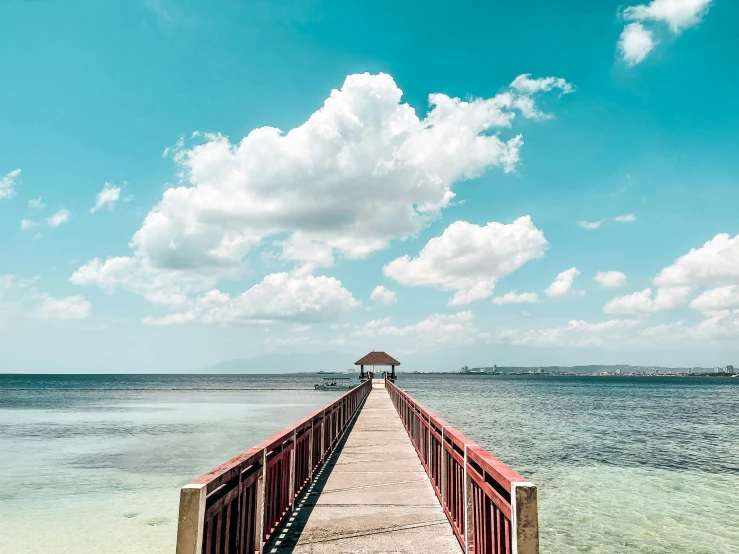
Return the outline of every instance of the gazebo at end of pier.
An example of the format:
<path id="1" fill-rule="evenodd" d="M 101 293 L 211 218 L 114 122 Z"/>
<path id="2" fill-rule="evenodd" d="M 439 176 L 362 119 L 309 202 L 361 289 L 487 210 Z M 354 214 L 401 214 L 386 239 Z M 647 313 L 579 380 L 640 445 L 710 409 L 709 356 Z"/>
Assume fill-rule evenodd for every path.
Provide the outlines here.
<path id="1" fill-rule="evenodd" d="M 366 375 L 364 371 L 364 366 L 391 366 L 391 371 L 387 378 L 393 382 L 396 380 L 396 376 L 395 367 L 400 365 L 401 363 L 383 351 L 373 351 L 356 361 L 354 365 L 360 365 L 360 380 L 372 379 L 374 372 L 368 372 Z"/>

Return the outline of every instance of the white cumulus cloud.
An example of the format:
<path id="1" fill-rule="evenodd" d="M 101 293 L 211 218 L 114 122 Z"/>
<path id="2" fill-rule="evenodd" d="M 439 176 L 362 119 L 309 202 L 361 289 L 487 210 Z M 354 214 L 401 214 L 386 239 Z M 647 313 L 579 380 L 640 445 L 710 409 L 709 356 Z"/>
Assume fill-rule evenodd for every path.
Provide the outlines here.
<path id="1" fill-rule="evenodd" d="M 654 48 L 656 44 L 653 38 L 653 27 L 660 24 L 667 25 L 672 34 L 678 34 L 684 30 L 698 24 L 707 12 L 713 0 L 654 0 L 647 4 L 626 7 L 622 14 L 625 20 L 634 22 L 626 25 L 619 39 L 618 46 L 625 64 L 632 66 L 641 63 Z M 646 28 L 642 23 L 649 24 L 651 28 Z"/>
<path id="2" fill-rule="evenodd" d="M 104 208 L 106 208 L 111 211 L 115 205 L 119 201 L 122 188 L 111 183 L 105 182 L 103 188 L 96 196 L 96 205 L 90 209 L 90 213 L 95 213 Z"/>
<path id="3" fill-rule="evenodd" d="M 728 285 L 726 286 L 712 288 L 703 292 L 690 302 L 690 307 L 703 312 L 708 312 L 722 310 L 730 308 L 739 307 L 739 285 Z"/>
<path id="4" fill-rule="evenodd" d="M 265 276 L 263 280 L 240 295 L 234 297 L 218 290 L 212 290 L 187 303 L 184 310 L 158 318 L 152 317 L 145 318 L 144 323 L 152 325 L 166 325 L 198 321 L 208 324 L 226 324 L 256 322 L 291 321 L 303 322 L 324 321 L 360 305 L 350 292 L 343 287 L 340 281 L 332 277 L 307 275 L 295 276 L 284 272 Z"/>
<path id="5" fill-rule="evenodd" d="M 621 215 L 613 218 L 613 221 L 621 223 L 628 223 L 633 222 L 637 219 L 636 218 L 635 214 L 632 213 Z"/>
<path id="6" fill-rule="evenodd" d="M 623 272 L 615 271 L 600 271 L 596 273 L 594 280 L 603 287 L 608 288 L 615 288 L 623 286 L 626 283 L 627 277 Z"/>
<path id="7" fill-rule="evenodd" d="M 642 24 L 637 22 L 626 25 L 620 36 L 618 45 L 623 59 L 626 64 L 630 66 L 636 65 L 642 62 L 655 46 L 652 32 L 644 28 Z"/>
<path id="8" fill-rule="evenodd" d="M 384 286 L 378 285 L 373 290 L 371 293 L 370 298 L 373 302 L 380 304 L 386 305 L 393 304 L 397 302 L 397 296 L 395 292 L 387 289 Z"/>
<path id="9" fill-rule="evenodd" d="M 453 201 L 453 184 L 479 176 L 492 167 L 512 172 L 519 162 L 522 135 L 512 134 L 505 140 L 500 133 L 511 127 L 518 113 L 526 116 L 519 101 L 565 85 L 559 81 L 530 86 L 528 78 L 494 97 L 463 100 L 438 93 L 429 95 L 430 111 L 421 119 L 412 106 L 402 101 L 402 93 L 390 75 L 348 75 L 341 89 L 332 91 L 322 107 L 299 126 L 285 132 L 272 127 L 256 128 L 235 144 L 221 134 L 204 134 L 200 143 L 189 148 L 182 142 L 166 153 L 177 163 L 183 184 L 166 190 L 160 202 L 151 210 L 129 243 L 132 249 L 125 286 L 132 290 L 149 286 L 141 281 L 164 282 L 174 276 L 205 283 L 205 288 L 243 268 L 244 256 L 267 237 L 281 237 L 284 258 L 309 264 L 309 268 L 332 264 L 336 254 L 359 259 L 387 246 L 391 240 L 413 236 L 432 221 Z M 106 271 L 109 263 L 121 265 L 118 257 L 88 263 L 85 272 Z"/>
<path id="10" fill-rule="evenodd" d="M 20 169 L 15 169 L 0 177 L 0 200 L 13 198 L 15 195 L 16 178 L 21 174 L 22 170 Z"/>
<path id="11" fill-rule="evenodd" d="M 515 78 L 510 87 L 527 95 L 532 95 L 541 92 L 547 92 L 556 88 L 560 90 L 563 95 L 574 91 L 574 87 L 564 79 L 555 77 L 536 78 L 532 79 L 530 74 L 522 74 Z"/>
<path id="12" fill-rule="evenodd" d="M 624 18 L 628 20 L 645 21 L 654 21 L 668 24 L 671 31 L 677 34 L 683 30 L 698 24 L 708 9 L 713 0 L 654 0 L 648 4 L 626 7 L 623 12 Z"/>
<path id="13" fill-rule="evenodd" d="M 55 213 L 46 220 L 48 225 L 53 228 L 59 227 L 60 225 L 68 223 L 70 219 L 71 215 L 70 211 L 66 208 L 62 208 Z"/>
<path id="14" fill-rule="evenodd" d="M 668 287 L 658 289 L 653 299 L 652 296 L 652 289 L 648 288 L 628 295 L 614 298 L 607 303 L 603 309 L 604 313 L 617 314 L 645 314 L 659 311 L 676 309 L 686 305 L 691 292 L 691 287 Z"/>
<path id="15" fill-rule="evenodd" d="M 484 226 L 461 221 L 454 222 L 438 237 L 433 238 L 422 248 L 417 257 L 411 259 L 408 255 L 393 260 L 383 268 L 384 274 L 402 284 L 414 286 L 429 286 L 455 292 L 448 304 L 461 305 L 489 297 L 499 279 L 513 272 L 530 260 L 542 257 L 548 245 L 542 231 L 535 227 L 529 216 L 522 216 L 509 225 L 493 221 Z"/>
<path id="16" fill-rule="evenodd" d="M 31 209 L 35 209 L 36 210 L 41 209 L 45 207 L 45 204 L 44 204 L 41 196 L 37 197 L 37 198 L 29 200 L 28 204 Z"/>
<path id="17" fill-rule="evenodd" d="M 661 270 L 654 280 L 655 284 L 659 286 L 694 285 L 716 285 L 739 284 L 739 234 L 732 238 L 729 234 L 718 234 L 698 248 L 691 249 L 688 253 L 678 258 L 670 265 Z"/>
<path id="18" fill-rule="evenodd" d="M 62 298 L 55 298 L 48 295 L 42 295 L 41 300 L 35 311 L 35 315 L 40 318 L 49 319 L 85 319 L 91 315 L 91 302 L 79 295 Z"/>
<path id="19" fill-rule="evenodd" d="M 587 221 L 581 221 L 577 224 L 582 228 L 591 230 L 598 229 L 599 229 L 603 223 L 603 219 L 598 221 L 591 222 Z"/>
<path id="20" fill-rule="evenodd" d="M 518 294 L 516 291 L 512 291 L 501 296 L 493 298 L 492 302 L 497 305 L 501 305 L 523 303 L 537 303 L 540 301 L 537 294 L 532 292 L 526 292 Z"/>
<path id="21" fill-rule="evenodd" d="M 30 219 L 22 219 L 20 225 L 21 229 L 25 231 L 30 230 L 38 226 L 38 222 L 35 221 Z"/>
<path id="22" fill-rule="evenodd" d="M 577 296 L 584 294 L 584 291 L 573 290 L 574 280 L 581 273 L 575 266 L 559 273 L 553 282 L 545 291 L 545 295 L 552 297 Z"/>

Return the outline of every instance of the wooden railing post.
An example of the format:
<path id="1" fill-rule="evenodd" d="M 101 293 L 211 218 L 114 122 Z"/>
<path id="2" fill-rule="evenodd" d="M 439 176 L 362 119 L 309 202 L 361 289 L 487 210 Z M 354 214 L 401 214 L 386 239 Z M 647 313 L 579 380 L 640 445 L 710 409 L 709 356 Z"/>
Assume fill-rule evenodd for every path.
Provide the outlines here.
<path id="1" fill-rule="evenodd" d="M 314 422 L 315 421 L 311 420 L 311 425 L 309 430 L 307 431 L 308 435 L 308 472 L 309 482 L 313 483 L 314 469 L 313 444 L 314 438 Z"/>
<path id="2" fill-rule="evenodd" d="M 446 507 L 447 495 L 446 487 L 447 481 L 447 465 L 446 460 L 447 454 L 445 446 L 444 430 L 448 427 L 446 426 L 442 426 L 441 433 L 441 491 L 442 507 L 445 508 Z"/>
<path id="3" fill-rule="evenodd" d="M 176 554 L 201 554 L 202 549 L 207 486 L 203 484 L 187 484 L 180 490 L 180 499 L 176 550 Z"/>
<path id="4" fill-rule="evenodd" d="M 539 548 L 537 489 L 531 482 L 512 482 L 511 487 L 512 538 L 513 554 L 539 554 Z"/>
<path id="5" fill-rule="evenodd" d="M 267 463 L 266 456 L 266 448 L 262 452 L 262 465 L 257 482 L 255 505 L 255 512 L 253 516 L 255 519 L 254 526 L 255 531 L 256 529 L 254 551 L 263 554 L 264 544 L 264 530 L 265 508 L 265 488 Z"/>

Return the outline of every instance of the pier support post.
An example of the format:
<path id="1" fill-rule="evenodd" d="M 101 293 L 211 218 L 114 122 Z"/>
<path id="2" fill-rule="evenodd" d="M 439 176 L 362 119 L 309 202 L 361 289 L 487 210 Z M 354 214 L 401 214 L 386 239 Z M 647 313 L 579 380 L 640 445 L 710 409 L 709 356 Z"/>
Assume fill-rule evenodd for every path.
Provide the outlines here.
<path id="1" fill-rule="evenodd" d="M 182 487 L 180 494 L 179 517 L 178 521 L 176 554 L 201 554 L 202 549 L 206 500 L 206 484 L 189 484 Z"/>
<path id="2" fill-rule="evenodd" d="M 512 542 L 513 554 L 539 554 L 538 510 L 537 503 L 537 489 L 531 482 L 513 482 L 511 486 L 511 505 L 512 519 L 511 523 L 513 532 Z"/>

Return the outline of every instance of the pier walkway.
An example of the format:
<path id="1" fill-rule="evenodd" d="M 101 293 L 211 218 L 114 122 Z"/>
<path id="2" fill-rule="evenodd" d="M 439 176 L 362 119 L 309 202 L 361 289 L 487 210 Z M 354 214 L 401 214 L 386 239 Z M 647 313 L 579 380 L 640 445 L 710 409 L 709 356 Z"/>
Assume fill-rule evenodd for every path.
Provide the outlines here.
<path id="1" fill-rule="evenodd" d="M 383 381 L 371 380 L 371 374 L 364 381 L 321 409 L 198 478 L 181 488 L 176 554 L 327 554 L 338 553 L 539 554 L 537 488 L 395 385 L 391 374 Z"/>
<path id="2" fill-rule="evenodd" d="M 428 477 L 392 403 L 383 380 L 374 380 L 372 390 L 360 412 L 302 502 L 298 503 L 293 519 L 267 552 L 279 554 L 317 554 L 387 552 L 458 554 L 463 552 L 447 518 L 434 492 Z"/>

